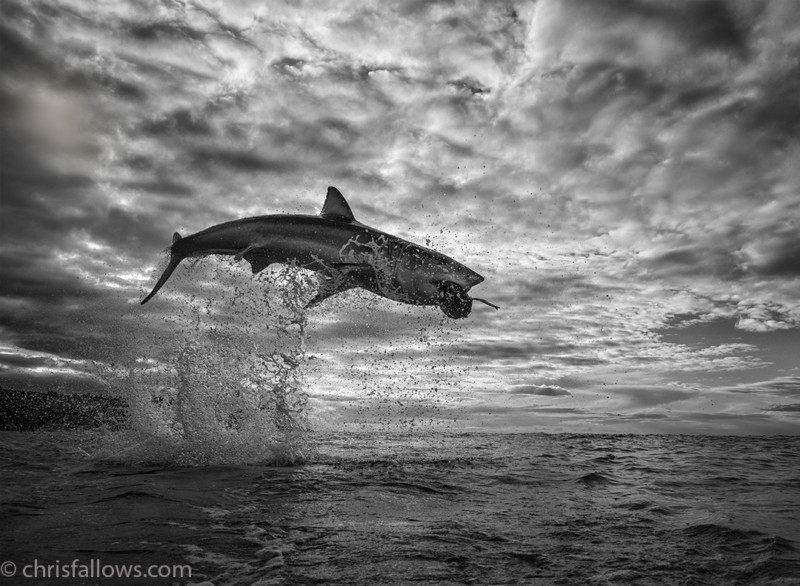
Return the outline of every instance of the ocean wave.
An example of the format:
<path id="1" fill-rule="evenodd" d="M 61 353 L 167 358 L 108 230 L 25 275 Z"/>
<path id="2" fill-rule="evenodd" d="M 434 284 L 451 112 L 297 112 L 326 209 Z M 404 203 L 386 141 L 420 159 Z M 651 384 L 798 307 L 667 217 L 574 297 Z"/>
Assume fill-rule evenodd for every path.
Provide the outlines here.
<path id="1" fill-rule="evenodd" d="M 619 484 L 619 481 L 615 479 L 611 474 L 594 471 L 583 475 L 576 479 L 577 483 L 587 487 L 592 487 L 610 485 Z"/>

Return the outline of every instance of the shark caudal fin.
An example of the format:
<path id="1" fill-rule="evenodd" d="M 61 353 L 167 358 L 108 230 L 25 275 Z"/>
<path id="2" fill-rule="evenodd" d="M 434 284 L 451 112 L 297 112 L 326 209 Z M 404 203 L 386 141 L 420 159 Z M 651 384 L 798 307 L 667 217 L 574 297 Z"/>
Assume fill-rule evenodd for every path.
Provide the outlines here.
<path id="1" fill-rule="evenodd" d="M 152 290 L 141 302 L 142 305 L 151 299 L 160 289 L 164 285 L 180 262 L 184 259 L 183 255 L 176 254 L 172 246 L 182 238 L 179 233 L 175 232 L 172 240 L 172 244 L 169 248 L 170 252 L 170 258 L 169 263 Z"/>

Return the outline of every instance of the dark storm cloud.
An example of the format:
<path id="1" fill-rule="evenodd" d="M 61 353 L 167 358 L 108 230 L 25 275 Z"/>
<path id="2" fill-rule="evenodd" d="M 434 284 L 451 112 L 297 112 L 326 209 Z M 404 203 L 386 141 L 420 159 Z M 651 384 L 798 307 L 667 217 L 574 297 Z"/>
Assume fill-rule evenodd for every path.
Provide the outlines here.
<path id="1" fill-rule="evenodd" d="M 771 407 L 763 409 L 765 411 L 779 412 L 792 413 L 800 413 L 800 403 L 794 403 L 796 404 L 772 405 Z"/>
<path id="2" fill-rule="evenodd" d="M 196 112 L 184 106 L 170 111 L 160 113 L 151 118 L 144 121 L 141 126 L 142 131 L 152 136 L 209 136 L 213 134 L 213 128 L 209 121 L 207 112 Z"/>
<path id="3" fill-rule="evenodd" d="M 728 3 L 721 0 L 702 0 L 690 2 L 677 2 L 670 5 L 658 6 L 648 2 L 636 2 L 628 0 L 617 0 L 621 8 L 636 11 L 645 19 L 651 19 L 667 25 L 679 35 L 685 36 L 692 44 L 710 47 L 717 47 L 742 55 L 746 48 L 747 38 L 736 22 Z"/>
<path id="4" fill-rule="evenodd" d="M 742 54 L 746 48 L 747 38 L 737 23 L 728 3 L 720 0 L 702 0 L 691 2 L 680 1 L 667 3 L 662 3 L 634 0 L 605 0 L 601 2 L 590 0 L 567 0 L 559 3 L 578 21 L 583 20 L 592 22 L 599 28 L 613 27 L 619 25 L 638 26 L 644 31 L 655 29 L 673 35 L 698 48 L 716 48 Z"/>
<path id="5" fill-rule="evenodd" d="M 273 158 L 252 150 L 223 147 L 201 147 L 190 150 L 194 165 L 199 170 L 204 170 L 210 174 L 215 171 L 214 166 L 224 166 L 236 171 L 277 173 L 289 171 L 297 167 L 297 163 L 293 160 Z"/>
<path id="6" fill-rule="evenodd" d="M 628 265 L 640 274 L 685 290 L 723 289 L 726 283 L 740 283 L 755 306 L 767 297 L 756 290 L 759 278 L 768 277 L 777 283 L 796 274 L 796 240 L 798 208 L 791 195 L 800 183 L 794 171 L 787 171 L 795 149 L 798 109 L 788 96 L 797 95 L 796 61 L 787 56 L 797 54 L 797 42 L 788 40 L 779 51 L 773 42 L 796 26 L 796 10 L 785 3 L 683 2 L 543 2 L 536 4 L 528 48 L 538 66 L 522 85 L 540 93 L 518 93 L 522 107 L 505 113 L 521 135 L 548 137 L 541 156 L 547 167 L 540 175 L 560 197 L 584 201 L 592 210 L 583 225 L 601 230 L 613 223 L 624 223 L 608 235 L 621 250 L 638 250 L 638 262 Z M 792 327 L 800 317 L 787 306 L 792 294 L 780 285 L 781 320 L 762 321 L 754 314 L 740 322 L 743 329 Z"/>
<path id="7" fill-rule="evenodd" d="M 189 26 L 184 23 L 172 21 L 159 21 L 161 22 L 142 23 L 136 22 L 123 24 L 123 28 L 122 32 L 130 35 L 137 40 L 146 41 L 153 41 L 198 40 L 202 40 L 206 38 L 206 33 Z"/>
<path id="8" fill-rule="evenodd" d="M 8 299 L 18 299 L 33 303 L 49 305 L 59 305 L 78 299 L 96 297 L 100 292 L 74 275 L 62 271 L 49 250 L 11 252 L 0 253 L 0 262 L 4 268 L 4 278 L 0 286 L 2 297 Z"/>
<path id="9" fill-rule="evenodd" d="M 792 67 L 774 72 L 767 72 L 764 81 L 765 87 L 768 83 L 768 91 L 759 97 L 745 96 L 710 112 L 721 121 L 725 118 L 733 116 L 744 129 L 753 132 L 768 145 L 775 147 L 785 146 L 789 140 L 793 139 L 800 125 L 800 112 L 794 99 L 800 89 L 800 65 L 794 64 Z M 797 55 L 797 48 L 791 52 Z"/>
<path id="10" fill-rule="evenodd" d="M 64 358 L 56 355 L 38 354 L 13 350 L 0 349 L 0 387 L 25 390 L 49 390 L 56 389 L 69 392 L 82 392 L 101 389 L 104 385 L 101 380 L 87 370 L 87 365 L 83 362 Z"/>
<path id="11" fill-rule="evenodd" d="M 460 91 L 463 91 L 467 93 L 469 97 L 477 95 L 486 94 L 491 91 L 489 88 L 484 86 L 476 80 L 469 78 L 463 78 L 456 80 L 448 81 L 447 85 L 452 87 Z"/>
<path id="12" fill-rule="evenodd" d="M 121 252 L 126 256 L 152 259 L 152 253 L 150 249 L 153 243 L 168 243 L 163 230 L 157 226 L 152 225 L 148 216 L 137 210 L 130 210 L 119 207 L 110 207 L 104 210 L 97 210 L 96 216 L 89 219 L 84 223 L 77 223 L 76 227 L 85 229 L 94 238 Z"/>
<path id="13" fill-rule="evenodd" d="M 93 71 L 83 71 L 63 66 L 63 55 L 53 52 L 49 43 L 51 31 L 50 26 L 58 26 L 42 15 L 48 11 L 38 12 L 15 2 L 3 2 L 2 10 L 9 22 L 29 20 L 39 42 L 32 42 L 4 23 L 0 24 L 0 48 L 3 55 L 4 72 L 31 77 L 45 78 L 58 83 L 68 89 L 78 91 L 94 88 L 107 90 L 122 98 L 135 101 L 142 101 L 145 97 L 144 89 L 134 82 L 125 80 L 107 72 Z M 76 45 L 68 48 L 74 51 L 81 51 L 83 47 Z"/>
<path id="14" fill-rule="evenodd" d="M 783 230 L 784 234 L 776 234 L 764 235 L 754 249 L 753 269 L 763 275 L 781 277 L 795 277 L 800 276 L 800 236 L 797 231 L 797 227 L 793 226 Z"/>
<path id="15" fill-rule="evenodd" d="M 152 180 L 142 180 L 124 181 L 120 183 L 121 188 L 137 191 L 139 190 L 149 192 L 158 195 L 165 195 L 173 197 L 187 197 L 194 194 L 194 190 L 191 185 L 178 181 L 174 181 L 164 177 L 160 177 Z"/>
<path id="16" fill-rule="evenodd" d="M 24 125 L 27 103 L 25 98 L 14 94 L 7 80 L 0 78 L 0 105 L 4 114 L 0 120 L 0 125 L 4 138 L 0 147 L 0 170 L 2 174 L 3 196 L 0 202 L 0 240 L 6 247 L 20 242 L 29 241 L 35 244 L 59 239 L 64 227 L 64 219 L 80 215 L 81 202 L 85 201 L 84 191 L 92 185 L 91 177 L 78 171 L 66 171 L 54 168 L 43 156 L 46 146 L 36 139 Z"/>
<path id="17" fill-rule="evenodd" d="M 357 126 L 342 118 L 325 116 L 309 121 L 296 118 L 282 121 L 279 125 L 265 125 L 261 128 L 270 138 L 276 152 L 281 152 L 285 156 L 294 154 L 298 160 L 305 161 L 311 156 L 312 160 L 321 159 L 329 163 L 346 163 L 353 155 L 353 145 L 357 143 L 361 133 Z"/>
<path id="18" fill-rule="evenodd" d="M 0 47 L 3 58 L 3 72 L 22 71 L 27 73 L 33 71 L 46 75 L 55 73 L 55 69 L 47 58 L 41 54 L 37 47 L 8 24 L 15 18 L 17 11 L 23 11 L 13 2 L 4 3 L 0 8 L 0 13 L 4 17 L 0 23 Z"/>
<path id="19" fill-rule="evenodd" d="M 0 202 L 0 256 L 4 277 L 0 285 L 0 323 L 8 335 L 24 347 L 61 351 L 89 340 L 93 336 L 73 319 L 80 309 L 98 302 L 106 293 L 74 270 L 81 262 L 75 253 L 76 243 L 107 240 L 113 243 L 140 244 L 140 226 L 128 213 L 96 200 L 93 193 L 95 183 L 89 167 L 81 162 L 98 151 L 89 129 L 93 122 L 86 93 L 91 87 L 101 92 L 110 90 L 126 100 L 132 94 L 118 80 L 65 66 L 69 52 L 59 53 L 48 40 L 51 32 L 46 18 L 39 21 L 21 5 L 5 2 L 2 9 L 15 20 L 33 18 L 39 43 L 22 37 L 3 23 L 0 27 L 0 42 L 9 61 L 0 75 L 0 97 L 3 113 L 0 123 L 4 137 L 0 151 L 3 196 Z M 84 250 L 80 253 L 95 261 L 98 253 Z M 80 165 L 71 165 L 66 161 L 80 161 Z"/>
<path id="20" fill-rule="evenodd" d="M 654 433 L 687 433 L 691 434 L 728 435 L 796 435 L 800 429 L 797 422 L 791 420 L 779 419 L 773 414 L 760 413 L 750 414 L 713 413 L 697 412 L 682 412 L 669 417 L 663 418 L 658 417 L 645 420 L 648 431 Z"/>
<path id="21" fill-rule="evenodd" d="M 75 373 L 56 370 L 51 372 L 35 372 L 28 368 L 5 371 L 0 371 L 0 393 L 5 388 L 26 391 L 30 390 L 37 391 L 56 391 L 66 393 L 88 393 L 105 391 L 108 387 L 105 382 L 89 373 Z"/>
<path id="22" fill-rule="evenodd" d="M 708 250 L 707 245 L 699 243 L 666 250 L 653 250 L 641 256 L 643 267 L 649 270 L 655 275 L 671 277 L 677 276 L 685 278 L 695 275 L 714 275 L 723 280 L 733 280 L 741 278 L 744 273 L 738 258 L 736 251 L 720 250 Z"/>
<path id="23" fill-rule="evenodd" d="M 25 367 L 52 366 L 56 364 L 56 360 L 52 357 L 36 355 L 26 355 L 0 351 L 0 369 L 4 370 L 13 367 L 17 367 L 21 366 Z"/>
<path id="24" fill-rule="evenodd" d="M 577 274 L 565 274 L 563 269 L 553 270 L 543 268 L 538 270 L 536 274 L 523 276 L 509 277 L 509 285 L 514 288 L 512 289 L 516 303 L 523 303 L 547 299 L 563 295 L 588 292 L 595 293 L 598 287 L 585 276 Z"/>
<path id="25" fill-rule="evenodd" d="M 143 250 L 146 243 L 164 240 L 164 232 L 145 220 L 141 213 L 101 202 L 89 197 L 83 189 L 79 190 L 56 183 L 47 190 L 54 197 L 49 200 L 28 193 L 15 199 L 17 191 L 12 183 L 10 197 L 0 202 L 1 227 L 0 242 L 4 249 L 1 254 L 6 278 L 0 284 L 0 293 L 12 297 L 28 297 L 44 302 L 56 303 L 66 298 L 84 297 L 88 299 L 97 296 L 99 292 L 70 269 L 71 265 L 108 262 L 108 266 L 123 266 L 120 253 L 129 258 L 142 258 L 150 252 Z M 104 244 L 111 248 L 104 251 L 91 247 Z"/>
<path id="26" fill-rule="evenodd" d="M 112 353 L 124 301 L 120 293 L 133 290 L 131 276 L 142 261 L 152 261 L 154 249 L 164 247 L 173 228 L 169 218 L 119 201 L 119 195 L 130 197 L 140 190 L 175 196 L 192 192 L 172 170 L 162 175 L 164 165 L 157 156 L 120 156 L 121 161 L 129 161 L 137 178 L 128 181 L 123 174 L 109 177 L 96 157 L 99 151 L 94 134 L 103 130 L 104 116 L 130 99 L 143 100 L 147 94 L 125 78 L 112 75 L 109 68 L 74 66 L 86 54 L 78 41 L 60 39 L 57 30 L 70 31 L 68 24 L 37 13 L 38 8 L 5 2 L 3 10 L 12 10 L 14 19 L 37 21 L 32 41 L 2 26 L 0 41 L 13 60 L 0 79 L 0 100 L 5 114 L 0 121 L 6 139 L 0 148 L 4 195 L 0 204 L 0 241 L 5 278 L 0 285 L 0 319 L 5 335 L 22 347 L 71 356 L 105 356 Z M 174 108 L 162 116 L 154 115 L 150 124 L 138 125 L 153 135 L 205 135 L 211 132 L 205 118 L 193 118 L 190 109 Z M 231 149 L 209 150 L 199 155 L 205 165 L 210 157 L 235 168 L 271 170 L 283 168 L 269 160 Z M 144 76 L 173 76 L 176 70 L 129 58 Z M 123 64 L 113 69 L 124 76 L 128 70 Z M 75 31 L 79 38 L 82 26 L 93 20 L 87 17 Z M 142 170 L 153 169 L 150 181 Z M 162 38 L 169 28 L 161 28 L 157 31 Z M 114 53 L 97 57 L 100 63 Z M 148 108 L 142 116 L 152 116 Z"/>
<path id="27" fill-rule="evenodd" d="M 574 344 L 558 342 L 554 340 L 548 343 L 547 341 L 522 340 L 516 341 L 488 340 L 484 342 L 477 341 L 465 343 L 456 343 L 449 346 L 447 352 L 451 354 L 466 356 L 479 357 L 490 359 L 510 359 L 531 358 L 545 354 L 560 353 L 567 353 L 576 349 Z"/>

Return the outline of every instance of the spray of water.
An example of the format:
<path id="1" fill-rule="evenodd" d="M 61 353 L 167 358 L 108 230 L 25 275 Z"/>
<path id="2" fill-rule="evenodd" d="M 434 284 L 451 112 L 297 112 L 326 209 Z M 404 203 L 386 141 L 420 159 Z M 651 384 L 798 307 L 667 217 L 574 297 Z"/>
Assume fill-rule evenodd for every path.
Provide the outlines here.
<path id="1" fill-rule="evenodd" d="M 302 307 L 316 289 L 316 279 L 311 273 L 290 267 L 273 267 L 255 279 L 242 267 L 206 258 L 174 276 L 172 294 L 162 301 L 160 313 L 142 312 L 130 337 L 132 344 L 130 363 L 116 372 L 115 386 L 130 406 L 130 429 L 105 435 L 97 457 L 187 465 L 262 463 L 291 463 L 305 460 L 312 450 L 307 433 L 307 393 L 303 374 L 306 318 Z M 175 292 L 188 292 L 186 298 Z"/>

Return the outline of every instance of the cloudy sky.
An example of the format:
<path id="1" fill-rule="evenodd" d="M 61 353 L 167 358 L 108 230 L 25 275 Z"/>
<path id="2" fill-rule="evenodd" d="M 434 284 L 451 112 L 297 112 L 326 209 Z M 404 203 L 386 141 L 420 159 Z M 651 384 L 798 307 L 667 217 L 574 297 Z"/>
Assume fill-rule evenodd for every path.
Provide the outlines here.
<path id="1" fill-rule="evenodd" d="M 343 191 L 359 221 L 452 255 L 487 278 L 472 292 L 502 306 L 500 312 L 478 304 L 468 320 L 448 321 L 438 309 L 402 306 L 364 293 L 348 293 L 307 313 L 304 383 L 315 419 L 330 425 L 388 419 L 446 420 L 464 428 L 549 431 L 724 433 L 798 433 L 800 429 L 800 304 L 800 6 L 793 0 L 540 0 L 536 2 L 338 2 L 327 11 L 311 3 L 191 1 L 114 2 L 10 0 L 0 6 L 0 386 L 26 389 L 99 390 L 115 385 L 96 373 L 126 364 L 165 361 L 178 342 L 172 318 L 200 299 L 220 321 L 242 319 L 231 307 L 249 290 L 272 290 L 285 276 L 269 274 L 254 279 L 228 259 L 181 268 L 156 299 L 139 306 L 174 230 L 190 233 L 220 222 L 251 215 L 319 212 L 328 184 Z M 251 301 L 247 321 L 263 319 Z"/>

